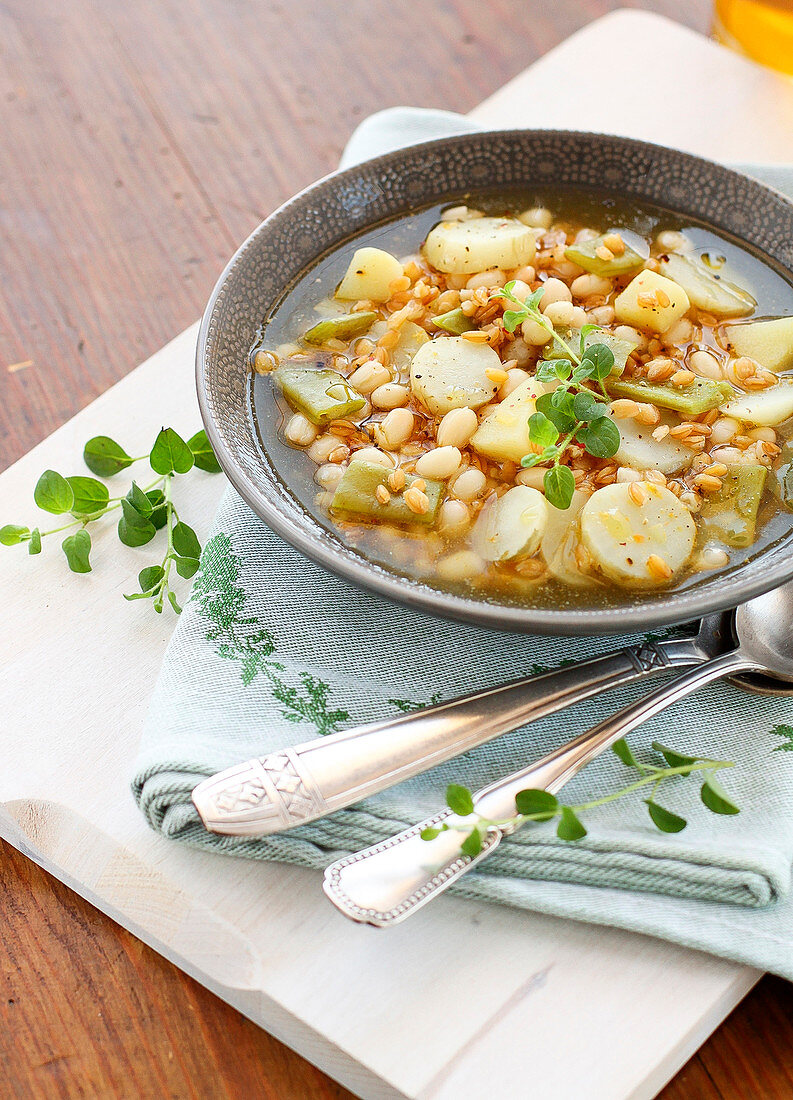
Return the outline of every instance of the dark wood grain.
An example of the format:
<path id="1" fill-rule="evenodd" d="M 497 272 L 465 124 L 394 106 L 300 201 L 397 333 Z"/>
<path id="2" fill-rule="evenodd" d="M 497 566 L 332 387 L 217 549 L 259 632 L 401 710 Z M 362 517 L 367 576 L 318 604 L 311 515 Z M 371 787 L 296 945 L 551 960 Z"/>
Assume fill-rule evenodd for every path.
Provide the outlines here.
<path id="1" fill-rule="evenodd" d="M 403 102 L 466 111 L 572 32 L 619 4 L 619 0 L 557 0 L 552 4 L 514 0 L 348 0 L 326 4 L 310 0 L 68 0 L 3 0 L 0 17 L 0 467 L 7 465 L 196 318 L 227 255 L 269 209 L 310 180 L 332 168 L 352 128 L 371 111 Z M 0 1096 L 61 1097 L 342 1098 L 348 1094 L 8 847 L 0 846 L 3 934 L 0 940 Z M 766 978 L 664 1092 L 664 1100 L 789 1100 L 792 1094 L 793 986 Z M 711 0 L 651 0 L 638 4 L 707 31 Z"/>

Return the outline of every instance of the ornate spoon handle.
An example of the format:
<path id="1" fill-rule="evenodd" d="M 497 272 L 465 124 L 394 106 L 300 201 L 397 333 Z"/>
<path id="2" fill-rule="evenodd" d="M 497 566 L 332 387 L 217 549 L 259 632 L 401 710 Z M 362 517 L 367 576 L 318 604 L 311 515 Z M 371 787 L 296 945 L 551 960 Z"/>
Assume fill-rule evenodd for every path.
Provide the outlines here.
<path id="1" fill-rule="evenodd" d="M 479 817 L 498 821 L 515 815 L 515 796 L 521 789 L 534 788 L 556 792 L 589 762 L 643 722 L 710 681 L 753 667 L 736 649 L 692 669 L 534 763 L 478 791 L 474 797 L 474 814 L 464 819 L 447 810 L 373 846 L 337 861 L 326 869 L 323 889 L 335 906 L 352 920 L 383 927 L 402 921 L 487 857 L 514 826 L 490 826 L 481 850 L 475 858 L 464 855 L 460 851 L 461 833 L 453 828 L 428 841 L 421 840 L 422 830 L 442 823 L 472 827 Z"/>
<path id="2" fill-rule="evenodd" d="M 706 657 L 696 638 L 637 646 L 386 720 L 310 741 L 229 768 L 196 785 L 191 797 L 208 831 L 234 835 L 266 835 L 291 828 L 336 811 L 510 731 L 601 692 L 676 667 L 701 663 Z"/>

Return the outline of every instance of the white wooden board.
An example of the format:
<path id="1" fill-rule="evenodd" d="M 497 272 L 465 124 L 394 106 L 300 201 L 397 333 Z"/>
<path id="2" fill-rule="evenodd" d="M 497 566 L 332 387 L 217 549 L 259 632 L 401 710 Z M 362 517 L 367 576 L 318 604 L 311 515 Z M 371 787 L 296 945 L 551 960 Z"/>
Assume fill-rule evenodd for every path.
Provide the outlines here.
<path id="1" fill-rule="evenodd" d="M 757 972 L 647 938 L 485 905 L 442 899 L 403 926 L 384 932 L 349 924 L 323 899 L 318 874 L 297 868 L 245 862 L 185 849 L 150 833 L 131 800 L 127 784 L 148 697 L 173 621 L 120 598 L 140 560 L 112 537 L 96 539 L 94 574 L 82 578 L 65 572 L 56 546 L 34 562 L 10 549 L 0 555 L 5 627 L 0 635 L 3 765 L 0 771 L 0 834 L 252 1019 L 363 1097 L 497 1098 L 524 1094 L 527 1072 L 535 1095 L 611 1100 L 654 1096 L 757 979 Z M 590 25 L 472 113 L 483 125 L 541 124 L 606 130 L 674 143 L 725 160 L 793 160 L 793 145 L 785 120 L 793 107 L 793 84 L 767 74 L 658 17 L 623 12 Z M 31 487 L 44 467 L 78 472 L 83 441 L 101 431 L 143 449 L 163 420 L 190 434 L 199 424 L 192 379 L 193 326 L 0 477 L 0 512 L 4 522 L 29 520 Z M 582 70 L 575 59 L 608 46 L 652 80 L 646 54 L 679 58 L 676 81 L 640 96 L 603 93 L 597 114 L 570 74 Z M 182 488 L 185 518 L 204 536 L 223 486 L 221 477 L 191 477 Z M 145 397 L 155 386 L 159 395 L 156 424 Z M 669 116 L 685 121 L 671 129 Z"/>

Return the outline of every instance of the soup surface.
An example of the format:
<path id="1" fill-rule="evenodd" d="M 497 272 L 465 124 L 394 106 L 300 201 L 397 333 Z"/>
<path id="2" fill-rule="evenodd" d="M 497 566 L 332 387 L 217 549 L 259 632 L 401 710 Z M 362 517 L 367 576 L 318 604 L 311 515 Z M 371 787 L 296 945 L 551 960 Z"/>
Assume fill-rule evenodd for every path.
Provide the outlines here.
<path id="1" fill-rule="evenodd" d="M 308 509 L 366 557 L 399 574 L 480 598 L 548 606 L 613 606 L 733 568 L 789 532 L 793 503 L 793 311 L 793 290 L 783 275 L 741 244 L 654 206 L 570 191 L 552 194 L 471 198 L 382 225 L 324 258 L 289 291 L 262 329 L 250 356 L 252 411 L 261 442 L 274 468 Z"/>

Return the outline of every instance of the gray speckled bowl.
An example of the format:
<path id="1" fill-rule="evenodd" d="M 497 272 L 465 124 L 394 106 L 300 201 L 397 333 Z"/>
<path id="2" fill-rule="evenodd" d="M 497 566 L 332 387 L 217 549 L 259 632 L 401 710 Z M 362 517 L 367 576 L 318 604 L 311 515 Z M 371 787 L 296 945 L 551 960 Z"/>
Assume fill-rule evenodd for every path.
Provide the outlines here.
<path id="1" fill-rule="evenodd" d="M 775 191 L 719 165 L 671 149 L 613 136 L 557 131 L 508 131 L 463 135 L 413 146 L 327 177 L 301 192 L 263 222 L 233 256 L 214 289 L 202 320 L 197 349 L 197 387 L 204 424 L 224 471 L 248 504 L 283 538 L 334 573 L 393 599 L 437 614 L 491 627 L 536 633 L 597 634 L 649 628 L 689 620 L 736 605 L 793 577 L 793 550 L 787 538 L 729 573 L 708 578 L 688 590 L 633 597 L 618 609 L 530 608 L 451 594 L 391 572 L 367 560 L 309 514 L 279 479 L 253 432 L 246 388 L 247 354 L 261 320 L 269 314 L 286 289 L 317 257 L 377 223 L 431 204 L 448 201 L 468 191 L 577 185 L 642 199 L 694 217 L 747 242 L 789 272 L 793 266 L 793 204 Z"/>

